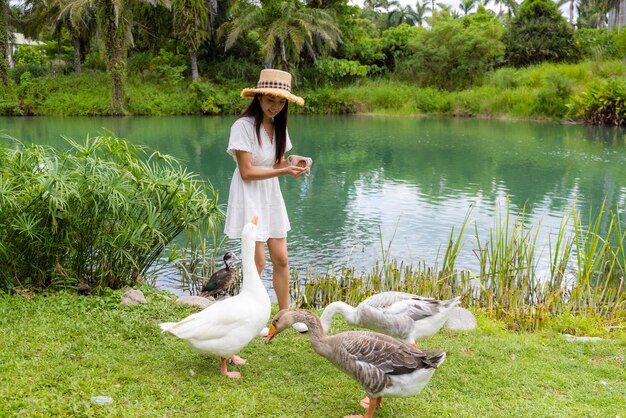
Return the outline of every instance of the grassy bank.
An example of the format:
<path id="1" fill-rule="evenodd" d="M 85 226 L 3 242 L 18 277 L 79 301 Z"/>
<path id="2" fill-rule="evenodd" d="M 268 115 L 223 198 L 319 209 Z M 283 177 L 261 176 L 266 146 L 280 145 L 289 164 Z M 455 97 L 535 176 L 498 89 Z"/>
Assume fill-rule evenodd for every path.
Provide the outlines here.
<path id="1" fill-rule="evenodd" d="M 622 80 L 626 79 L 626 63 L 619 61 L 607 61 L 572 64 L 544 64 L 520 69 L 502 68 L 489 75 L 483 85 L 466 90 L 452 92 L 420 87 L 410 83 L 394 81 L 388 78 L 373 80 L 363 80 L 351 85 L 322 87 L 314 90 L 298 89 L 307 102 L 303 108 L 292 107 L 292 111 L 317 114 L 366 113 L 412 115 L 441 115 L 545 119 L 562 121 L 579 120 L 579 116 L 569 110 L 576 102 L 575 97 L 589 89 L 592 84 L 610 79 Z M 82 76 L 66 75 L 40 78 L 22 77 L 19 82 L 0 94 L 0 115 L 63 115 L 68 116 L 105 115 L 109 113 L 110 93 L 108 76 L 103 72 L 86 71 Z M 130 74 L 125 91 L 128 115 L 235 114 L 242 110 L 247 101 L 238 96 L 244 84 L 217 84 L 210 81 L 190 82 L 184 80 L 176 82 Z"/>
<path id="2" fill-rule="evenodd" d="M 218 374 L 218 360 L 192 352 L 182 341 L 161 333 L 157 325 L 161 321 L 178 320 L 194 311 L 190 308 L 175 304 L 161 292 L 147 291 L 148 303 L 134 306 L 119 306 L 120 292 L 111 292 L 99 297 L 79 297 L 62 294 L 26 298 L 19 296 L 0 296 L 0 382 L 0 416 L 22 416 L 161 417 L 165 416 L 264 417 L 331 417 L 364 412 L 357 402 L 364 394 L 358 385 L 313 352 L 307 338 L 290 331 L 281 334 L 269 346 L 256 338 L 241 354 L 249 363 L 238 367 L 244 377 L 240 380 L 230 380 Z M 420 347 L 445 349 L 449 356 L 424 391 L 413 398 L 387 400 L 376 417 L 481 417 L 570 417 L 574 416 L 613 417 L 626 415 L 625 380 L 626 332 L 618 331 L 605 335 L 611 338 L 598 342 L 572 342 L 548 327 L 531 334 L 505 331 L 499 323 L 475 311 L 479 326 L 473 333 L 444 331 L 420 343 Z M 110 396 L 114 403 L 99 406 L 89 400 L 96 396 Z M 343 320 L 335 319 L 334 330 L 348 329 Z"/>

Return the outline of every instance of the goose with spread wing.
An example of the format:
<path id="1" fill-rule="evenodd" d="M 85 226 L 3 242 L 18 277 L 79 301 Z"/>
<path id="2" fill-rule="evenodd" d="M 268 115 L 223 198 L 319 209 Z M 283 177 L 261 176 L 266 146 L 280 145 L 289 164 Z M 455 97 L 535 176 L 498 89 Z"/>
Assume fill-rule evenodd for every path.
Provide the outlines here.
<path id="1" fill-rule="evenodd" d="M 446 322 L 452 309 L 458 304 L 461 298 L 460 296 L 449 300 L 439 300 L 403 292 L 388 291 L 371 296 L 354 307 L 340 301 L 334 302 L 326 306 L 320 318 L 324 333 L 328 333 L 333 316 L 339 313 L 349 323 L 394 337 L 408 344 L 415 345 L 415 340 L 435 334 Z"/>

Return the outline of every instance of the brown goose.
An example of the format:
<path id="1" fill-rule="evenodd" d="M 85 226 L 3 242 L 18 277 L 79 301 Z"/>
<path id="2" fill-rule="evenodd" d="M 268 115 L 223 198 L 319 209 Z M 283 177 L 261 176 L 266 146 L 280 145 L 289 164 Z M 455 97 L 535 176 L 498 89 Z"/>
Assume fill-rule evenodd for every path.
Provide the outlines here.
<path id="1" fill-rule="evenodd" d="M 225 266 L 221 269 L 215 271 L 201 289 L 200 296 L 207 297 L 215 295 L 221 291 L 229 288 L 236 278 L 237 272 L 233 265 L 234 261 L 238 260 L 238 258 L 233 252 L 227 251 L 224 256 L 223 259 Z"/>
<path id="2" fill-rule="evenodd" d="M 278 312 L 272 321 L 266 341 L 268 342 L 277 334 L 288 328 L 295 322 L 303 322 L 308 326 L 310 340 L 314 350 L 358 382 L 364 389 L 369 399 L 369 405 L 364 417 L 369 418 L 373 417 L 375 409 L 380 405 L 383 396 L 398 397 L 406 397 L 415 395 L 423 389 L 439 366 L 445 359 L 446 353 L 440 350 L 421 350 L 414 348 L 388 336 L 367 331 L 350 331 L 330 336 L 324 335 L 320 321 L 312 312 L 302 309 L 286 309 Z"/>
<path id="3" fill-rule="evenodd" d="M 459 303 L 461 296 L 448 300 L 438 300 L 409 293 L 402 292 L 388 291 L 371 296 L 354 307 L 340 301 L 329 304 L 324 310 L 320 318 L 322 326 L 324 332 L 328 334 L 332 318 L 336 314 L 342 315 L 348 323 L 366 328 L 389 335 L 415 347 L 415 339 L 431 336 L 436 333 L 446 322 L 452 310 Z"/>

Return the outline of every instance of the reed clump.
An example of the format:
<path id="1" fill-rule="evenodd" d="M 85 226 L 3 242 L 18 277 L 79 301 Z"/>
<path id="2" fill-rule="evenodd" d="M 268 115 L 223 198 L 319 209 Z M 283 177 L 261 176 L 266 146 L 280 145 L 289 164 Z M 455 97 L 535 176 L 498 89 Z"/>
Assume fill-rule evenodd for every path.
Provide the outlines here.
<path id="1" fill-rule="evenodd" d="M 605 327 L 620 327 L 626 320 L 626 293 L 623 288 L 626 263 L 624 220 L 619 217 L 618 212 L 601 207 L 598 214 L 584 225 L 575 207 L 565 216 L 557 233 L 549 237 L 549 259 L 547 268 L 539 268 L 540 253 L 537 248 L 537 239 L 541 226 L 528 226 L 525 210 L 514 216 L 508 204 L 502 212 L 494 217 L 494 224 L 487 238 L 483 240 L 475 231 L 473 252 L 479 261 L 477 271 L 455 268 L 456 259 L 463 246 L 463 236 L 469 224 L 468 216 L 457 235 L 452 232 L 441 265 L 427 266 L 424 262 L 408 265 L 383 257 L 384 263 L 375 263 L 370 272 L 358 274 L 352 269 L 344 267 L 337 273 L 328 272 L 322 275 L 310 275 L 292 283 L 292 296 L 299 306 L 321 308 L 338 299 L 354 306 L 374 293 L 391 290 L 407 292 L 442 299 L 463 295 L 463 306 L 482 310 L 505 323 L 509 328 L 521 331 L 532 331 L 541 328 L 548 319 L 559 316 L 572 317 L 579 316 L 593 318 Z"/>

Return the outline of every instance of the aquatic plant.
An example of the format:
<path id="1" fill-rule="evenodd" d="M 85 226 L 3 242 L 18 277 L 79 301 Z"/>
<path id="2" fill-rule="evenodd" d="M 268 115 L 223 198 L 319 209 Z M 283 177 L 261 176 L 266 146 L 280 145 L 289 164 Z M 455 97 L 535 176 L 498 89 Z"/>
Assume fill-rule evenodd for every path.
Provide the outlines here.
<path id="1" fill-rule="evenodd" d="M 531 331 L 540 328 L 548 318 L 560 315 L 596 317 L 602 325 L 611 326 L 626 321 L 626 293 L 623 288 L 626 263 L 624 220 L 619 218 L 619 211 L 608 210 L 604 207 L 584 226 L 575 208 L 565 215 L 558 231 L 549 241 L 549 265 L 547 269 L 538 269 L 540 253 L 536 244 L 541 225 L 533 227 L 527 225 L 525 209 L 515 216 L 508 205 L 494 217 L 494 223 L 487 240 L 481 240 L 476 229 L 473 252 L 478 260 L 478 272 L 456 269 L 455 263 L 469 220 L 467 216 L 456 237 L 453 228 L 441 265 L 428 266 L 423 261 L 409 266 L 384 256 L 382 263 L 376 262 L 369 273 L 357 274 L 353 268 L 343 267 L 338 273 L 328 272 L 322 275 L 311 274 L 292 282 L 292 296 L 298 306 L 320 308 L 338 299 L 354 305 L 375 293 L 390 290 L 403 291 L 443 299 L 463 294 L 463 306 L 481 310 L 502 321 L 511 329 Z"/>

